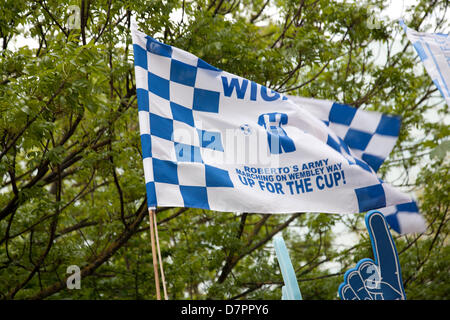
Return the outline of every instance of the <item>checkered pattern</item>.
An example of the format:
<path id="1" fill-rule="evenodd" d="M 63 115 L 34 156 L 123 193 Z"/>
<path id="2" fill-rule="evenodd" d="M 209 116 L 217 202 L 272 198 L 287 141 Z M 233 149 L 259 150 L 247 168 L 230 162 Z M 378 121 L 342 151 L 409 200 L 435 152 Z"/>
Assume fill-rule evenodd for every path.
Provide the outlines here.
<path id="1" fill-rule="evenodd" d="M 356 164 L 366 171 L 376 173 L 395 145 L 399 134 L 401 122 L 400 117 L 361 110 L 343 104 L 333 103 L 328 113 L 328 117 L 323 121 L 336 135 L 328 135 L 327 144 L 337 151 L 343 154 L 349 164 Z M 388 195 L 392 192 L 391 188 L 379 178 L 379 183 L 366 187 L 355 189 L 360 212 L 368 211 L 378 207 L 383 214 L 387 214 L 386 219 L 393 230 L 401 234 L 420 231 L 424 229 L 425 223 L 414 201 L 401 205 L 386 207 Z M 406 209 L 409 214 L 405 216 Z"/>
<path id="2" fill-rule="evenodd" d="M 397 191 L 376 177 L 375 173 L 394 146 L 400 129 L 400 118 L 355 109 L 350 106 L 318 100 L 299 98 L 307 101 L 301 106 L 308 121 L 300 118 L 295 106 L 273 90 L 269 95 L 266 88 L 244 79 L 240 83 L 236 77 L 213 67 L 189 53 L 161 43 L 133 29 L 136 83 L 141 140 L 147 195 L 149 207 L 166 206 L 203 208 L 224 211 L 249 211 L 265 213 L 286 213 L 301 210 L 319 212 L 360 212 L 412 201 L 409 197 Z M 301 123 L 299 129 L 314 124 L 315 137 L 328 145 L 320 156 L 325 157 L 338 152 L 347 160 L 350 166 L 346 170 L 354 180 L 345 187 L 329 191 L 326 202 L 318 191 L 302 195 L 301 199 L 293 195 L 273 193 L 269 188 L 265 191 L 239 184 L 233 185 L 230 166 L 214 167 L 212 161 L 221 158 L 225 153 L 221 131 L 231 124 L 238 126 L 236 114 L 242 110 L 244 116 L 255 121 L 254 125 L 265 125 L 267 132 L 286 140 L 282 145 L 285 153 L 291 152 L 291 159 L 296 156 L 295 152 L 308 152 L 312 146 L 307 143 L 298 143 L 292 138 L 292 148 L 288 149 L 287 138 L 280 124 L 287 124 L 287 115 L 291 126 Z M 401 233 L 417 231 L 421 216 L 417 214 L 417 207 L 399 205 L 387 208 L 388 220 L 393 229 Z M 251 104 L 260 103 L 261 108 L 237 109 L 245 99 L 245 87 L 249 87 Z M 258 102 L 257 87 L 262 99 Z M 307 114 L 306 110 L 316 117 L 315 119 Z M 359 187 L 351 187 L 353 181 Z M 322 120 L 327 126 L 322 125 L 318 119 Z"/>
<path id="3" fill-rule="evenodd" d="M 316 100 L 293 96 L 289 96 L 290 100 L 303 107 L 309 111 L 331 129 L 327 137 L 326 144 L 343 155 L 350 165 L 356 165 L 369 172 L 375 174 L 383 162 L 389 155 L 396 143 L 400 129 L 401 117 L 357 109 L 351 106 L 322 100 Z M 424 231 L 425 222 L 418 209 L 417 204 L 413 201 L 399 205 L 386 207 L 399 193 L 379 178 L 377 183 L 365 187 L 354 189 L 359 207 L 359 212 L 363 212 L 378 208 L 385 216 L 392 229 L 401 234 Z"/>
<path id="4" fill-rule="evenodd" d="M 413 201 L 411 202 L 385 208 L 379 209 L 380 212 L 385 216 L 387 221 L 391 227 L 393 229 L 397 232 L 403 234 L 415 232 L 422 232 L 426 231 L 424 218 L 419 214 L 418 215 L 419 210 L 416 202 Z"/>
<path id="5" fill-rule="evenodd" d="M 365 170 L 377 172 L 379 168 L 392 150 L 396 143 L 400 129 L 401 121 L 400 117 L 361 110 L 347 105 L 337 103 L 333 103 L 329 109 L 328 114 L 321 120 L 338 136 L 338 141 L 330 134 L 326 143 L 346 156 L 350 163 L 353 161 Z"/>
<path id="6" fill-rule="evenodd" d="M 328 134 L 326 143 L 335 150 L 340 153 L 348 160 L 349 164 L 355 164 L 370 172 L 377 172 L 381 165 L 391 152 L 396 143 L 400 129 L 401 123 L 401 117 L 357 109 L 348 105 L 322 100 L 311 99 L 293 96 L 287 96 L 290 100 L 306 109 L 317 118 L 323 121 L 332 131 Z"/>
<path id="7" fill-rule="evenodd" d="M 177 206 L 209 209 L 208 188 L 228 188 L 233 186 L 227 171 L 204 163 L 204 155 L 224 151 L 221 133 L 201 129 L 195 120 L 197 113 L 219 113 L 220 94 L 210 77 L 216 77 L 221 71 L 189 53 L 159 42 L 133 29 L 133 45 L 135 62 L 136 82 L 141 141 L 148 202 L 148 207 L 165 206 Z"/>

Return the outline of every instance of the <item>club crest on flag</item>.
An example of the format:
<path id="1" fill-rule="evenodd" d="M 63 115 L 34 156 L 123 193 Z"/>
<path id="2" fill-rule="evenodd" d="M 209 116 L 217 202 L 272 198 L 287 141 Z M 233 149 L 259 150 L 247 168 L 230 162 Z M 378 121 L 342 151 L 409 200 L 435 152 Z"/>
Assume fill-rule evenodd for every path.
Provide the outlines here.
<path id="1" fill-rule="evenodd" d="M 258 117 L 258 125 L 262 126 L 266 129 L 268 138 L 268 144 L 270 153 L 275 154 L 279 154 L 285 152 L 292 152 L 296 150 L 293 140 L 289 138 L 282 126 L 288 124 L 288 116 L 284 113 L 273 112 L 269 113 L 263 114 Z"/>

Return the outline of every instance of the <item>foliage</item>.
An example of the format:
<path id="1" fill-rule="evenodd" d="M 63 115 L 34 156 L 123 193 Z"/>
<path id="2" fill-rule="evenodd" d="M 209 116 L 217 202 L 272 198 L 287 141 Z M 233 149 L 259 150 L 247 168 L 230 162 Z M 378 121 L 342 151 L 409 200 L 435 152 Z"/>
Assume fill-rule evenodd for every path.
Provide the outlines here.
<path id="1" fill-rule="evenodd" d="M 448 109 L 397 24 L 380 21 L 374 28 L 373 17 L 390 1 L 260 0 L 70 1 L 23 1 L 1 0 L 0 35 L 2 46 L 0 57 L 0 247 L 0 297 L 6 299 L 154 299 L 155 292 L 149 240 L 144 178 L 141 156 L 130 31 L 131 17 L 135 16 L 141 30 L 166 43 L 189 51 L 215 66 L 290 94 L 340 101 L 357 107 L 398 114 L 403 117 L 402 131 L 396 148 L 381 169 L 383 177 L 416 193 L 429 226 L 425 234 L 396 237 L 407 295 L 411 299 L 449 299 L 448 265 L 450 257 L 448 244 L 449 168 L 447 154 L 449 128 L 440 118 L 448 115 Z M 249 213 L 219 213 L 196 209 L 158 208 L 157 214 L 161 247 L 170 299 L 280 299 L 282 280 L 271 243 L 273 236 L 281 231 L 286 240 L 305 299 L 335 299 L 344 272 L 358 260 L 372 255 L 363 223 L 363 214 L 348 216 L 302 213 L 291 215 L 264 215 Z M 449 21 L 446 17 L 448 0 L 421 0 L 416 6 L 405 9 L 406 23 L 415 30 L 448 32 Z M 70 264 L 80 266 L 82 274 L 81 290 L 66 289 L 67 268 Z M 345 232 L 358 236 L 359 242 L 343 248 L 336 245 L 336 226 L 345 226 Z M 79 7 L 79 27 L 69 29 L 74 17 L 69 5 Z"/>

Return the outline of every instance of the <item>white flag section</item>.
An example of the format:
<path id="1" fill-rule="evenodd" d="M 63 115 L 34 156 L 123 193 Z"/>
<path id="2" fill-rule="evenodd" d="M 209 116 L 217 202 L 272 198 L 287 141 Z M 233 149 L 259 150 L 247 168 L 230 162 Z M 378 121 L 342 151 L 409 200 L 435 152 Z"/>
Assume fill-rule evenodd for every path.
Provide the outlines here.
<path id="1" fill-rule="evenodd" d="M 185 51 L 159 42 L 137 30 L 132 30 L 141 142 L 148 202 L 149 207 L 163 206 L 200 208 L 228 212 L 279 213 L 310 212 L 339 213 L 354 213 L 387 207 L 386 217 L 392 228 L 400 233 L 419 232 L 424 231 L 424 221 L 412 199 L 377 178 L 376 171 L 395 145 L 400 128 L 400 119 L 395 116 L 358 110 L 349 106 L 327 101 L 287 97 L 254 82 L 218 69 Z"/>
<path id="2" fill-rule="evenodd" d="M 409 40 L 413 45 L 422 61 L 429 75 L 444 98 L 448 106 L 450 106 L 450 38 L 448 34 L 434 33 L 420 33 L 406 26 L 402 19 L 399 22 L 403 28 Z"/>

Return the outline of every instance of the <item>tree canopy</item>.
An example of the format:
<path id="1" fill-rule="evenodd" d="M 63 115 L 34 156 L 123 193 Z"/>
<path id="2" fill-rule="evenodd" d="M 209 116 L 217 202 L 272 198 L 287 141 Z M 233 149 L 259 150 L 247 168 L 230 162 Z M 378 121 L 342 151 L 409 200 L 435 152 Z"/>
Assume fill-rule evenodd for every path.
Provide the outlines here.
<path id="1" fill-rule="evenodd" d="M 398 144 L 380 170 L 382 177 L 396 186 L 415 194 L 428 226 L 426 233 L 394 237 L 398 248 L 407 299 L 448 299 L 450 293 L 448 233 L 449 179 L 447 106 L 397 23 L 380 17 L 391 1 L 263 0 L 65 1 L 48 0 L 30 1 L 1 0 L 0 31 L 1 44 L 0 65 L 0 299 L 155 299 L 155 293 L 149 235 L 149 228 L 139 131 L 130 26 L 133 16 L 142 31 L 163 42 L 191 52 L 212 65 L 284 93 L 337 101 L 368 110 L 375 110 L 403 116 Z M 273 236 L 281 232 L 286 241 L 304 299 L 337 299 L 337 290 L 345 271 L 362 258 L 372 257 L 370 242 L 363 222 L 364 214 L 345 215 L 310 213 L 267 215 L 251 213 L 226 213 L 184 208 L 157 208 L 159 237 L 170 299 L 280 299 L 282 280 L 272 245 Z M 418 0 L 412 5 L 404 4 L 402 13 L 406 24 L 415 30 L 448 33 L 450 26 L 447 0 Z M 81 271 L 81 289 L 66 289 L 67 267 L 77 265 Z M 347 245 L 337 240 L 349 234 L 356 240 Z"/>

